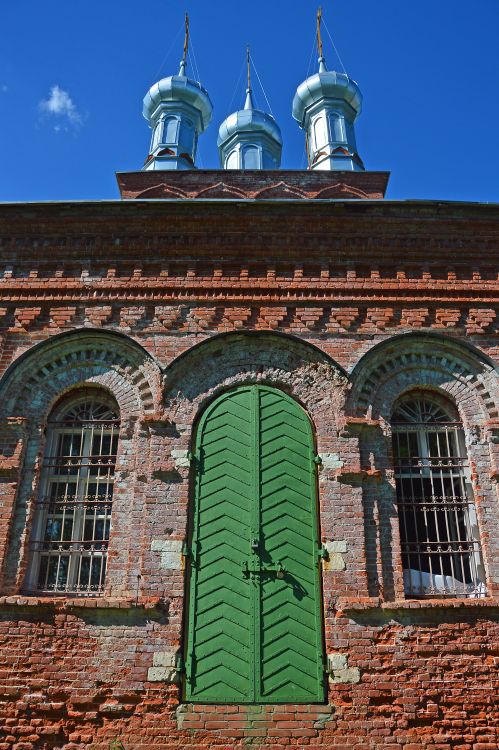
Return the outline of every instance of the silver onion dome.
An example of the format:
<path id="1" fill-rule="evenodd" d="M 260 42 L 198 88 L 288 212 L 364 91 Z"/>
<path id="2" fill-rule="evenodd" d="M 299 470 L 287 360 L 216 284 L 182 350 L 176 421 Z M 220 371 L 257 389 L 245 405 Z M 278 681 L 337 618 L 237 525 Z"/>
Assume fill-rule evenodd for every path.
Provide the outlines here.
<path id="1" fill-rule="evenodd" d="M 207 91 L 200 83 L 186 76 L 185 71 L 185 61 L 181 61 L 179 74 L 167 77 L 152 85 L 143 100 L 143 116 L 150 123 L 154 120 L 164 103 L 169 102 L 183 102 L 198 112 L 200 117 L 200 127 L 199 132 L 204 132 L 211 121 L 213 106 Z"/>
<path id="2" fill-rule="evenodd" d="M 217 143 L 219 151 L 221 167 L 227 169 L 277 169 L 280 165 L 282 146 L 282 138 L 280 129 L 274 118 L 269 114 L 259 109 L 255 108 L 251 88 L 246 89 L 246 97 L 244 108 L 231 114 L 220 125 Z"/>
<path id="3" fill-rule="evenodd" d="M 253 100 L 251 90 L 247 88 L 245 105 L 243 109 L 229 115 L 224 122 L 220 125 L 217 143 L 218 147 L 225 141 L 241 131 L 262 133 L 267 135 L 278 143 L 282 145 L 282 138 L 280 129 L 273 117 L 261 110 L 254 108 Z"/>
<path id="4" fill-rule="evenodd" d="M 206 130 L 211 119 L 213 107 L 207 92 L 200 83 L 186 76 L 187 55 L 189 42 L 189 19 L 186 13 L 185 24 L 185 35 L 183 55 L 178 75 L 169 76 L 152 85 L 143 100 L 143 114 L 153 132 L 151 142 L 150 150 L 143 167 L 144 171 L 165 170 L 187 170 L 195 168 L 195 160 L 197 148 L 198 136 Z"/>
<path id="5" fill-rule="evenodd" d="M 339 170 L 360 171 L 364 170 L 364 165 L 357 152 L 354 124 L 362 108 L 362 95 L 357 83 L 346 74 L 327 70 L 323 55 L 319 59 L 319 70 L 300 84 L 294 96 L 292 110 L 293 117 L 307 133 L 307 147 L 309 168 L 320 170 Z"/>
<path id="6" fill-rule="evenodd" d="M 349 105 L 355 114 L 355 118 L 360 114 L 362 107 L 362 95 L 357 83 L 346 74 L 326 70 L 324 58 L 320 58 L 319 72 L 306 79 L 298 87 L 293 100 L 292 114 L 295 120 L 299 122 L 300 126 L 304 127 L 307 109 L 323 99 L 342 101 Z"/>

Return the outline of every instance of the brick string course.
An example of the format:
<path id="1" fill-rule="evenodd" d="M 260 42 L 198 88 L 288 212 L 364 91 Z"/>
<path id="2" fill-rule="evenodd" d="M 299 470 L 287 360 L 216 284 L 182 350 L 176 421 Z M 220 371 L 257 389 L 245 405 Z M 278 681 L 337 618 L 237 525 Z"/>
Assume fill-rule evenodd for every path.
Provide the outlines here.
<path id="1" fill-rule="evenodd" d="M 2 583 L 0 594 L 0 750 L 108 748 L 117 738 L 125 749 L 320 747 L 354 750 L 492 750 L 499 747 L 499 512 L 497 490 L 499 471 L 499 383 L 494 367 L 499 355 L 498 209 L 491 206 L 436 203 L 261 201 L 203 202 L 198 196 L 194 201 L 10 205 L 0 206 L 0 491 L 0 551 Z M 183 643 L 185 570 L 178 551 L 188 526 L 191 432 L 204 405 L 222 389 L 244 382 L 267 382 L 286 389 L 305 406 L 314 423 L 322 465 L 318 470 L 321 536 L 333 551 L 323 565 L 325 647 L 331 665 L 325 705 L 209 706 L 185 704 L 172 658 Z M 404 598 L 388 423 L 391 405 L 401 392 L 419 385 L 440 390 L 457 403 L 465 428 L 490 596 L 474 600 L 408 600 Z M 104 596 L 80 600 L 29 595 L 23 589 L 46 418 L 58 394 L 89 382 L 112 390 L 119 404 L 122 422 L 108 574 Z"/>

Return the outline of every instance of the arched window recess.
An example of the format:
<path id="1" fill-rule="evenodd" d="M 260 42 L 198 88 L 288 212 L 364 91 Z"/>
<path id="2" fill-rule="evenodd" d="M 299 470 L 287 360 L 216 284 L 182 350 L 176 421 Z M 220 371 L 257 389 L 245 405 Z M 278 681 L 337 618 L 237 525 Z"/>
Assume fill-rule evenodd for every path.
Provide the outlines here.
<path id="1" fill-rule="evenodd" d="M 409 597 L 478 597 L 486 594 L 477 519 L 463 429 L 455 407 L 437 394 L 417 390 L 405 396 L 396 404 L 392 417 L 393 451 L 399 518 L 405 593 Z"/>
<path id="2" fill-rule="evenodd" d="M 117 404 L 104 392 L 97 389 L 89 389 L 66 398 L 53 409 L 47 424 L 46 444 L 40 481 L 40 489 L 35 513 L 31 546 L 31 557 L 26 586 L 31 591 L 55 594 L 96 595 L 104 590 L 119 428 L 119 416 Z"/>

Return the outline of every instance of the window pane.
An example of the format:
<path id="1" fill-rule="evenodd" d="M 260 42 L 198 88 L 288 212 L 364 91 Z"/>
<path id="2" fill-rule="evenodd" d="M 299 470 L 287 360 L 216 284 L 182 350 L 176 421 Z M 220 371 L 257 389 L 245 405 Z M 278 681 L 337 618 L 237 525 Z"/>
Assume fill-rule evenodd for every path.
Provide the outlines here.
<path id="1" fill-rule="evenodd" d="M 33 540 L 33 565 L 38 568 L 37 589 L 45 591 L 88 594 L 103 591 L 105 566 L 110 529 L 111 505 L 119 426 L 118 416 L 115 409 L 102 402 L 81 398 L 68 406 L 60 416 L 49 422 L 47 433 L 47 451 L 44 457 L 43 468 L 44 473 L 37 511 L 39 520 L 34 526 L 40 530 L 38 539 Z"/>
<path id="2" fill-rule="evenodd" d="M 338 114 L 332 114 L 329 118 L 331 136 L 331 140 L 335 142 L 345 142 L 345 136 L 344 119 L 342 115 Z"/>
<path id="3" fill-rule="evenodd" d="M 192 155 L 194 143 L 194 127 L 192 123 L 188 120 L 184 120 L 181 125 L 179 142 L 182 152 Z"/>
<path id="4" fill-rule="evenodd" d="M 314 132 L 315 148 L 318 149 L 324 146 L 327 142 L 326 133 L 325 123 L 324 118 L 320 117 L 315 120 L 313 128 Z"/>
<path id="5" fill-rule="evenodd" d="M 236 151 L 232 151 L 228 157 L 226 161 L 226 165 L 225 168 L 228 169 L 237 169 L 238 167 L 238 156 Z"/>
<path id="6" fill-rule="evenodd" d="M 163 133 L 163 137 L 162 142 L 168 144 L 176 144 L 177 140 L 178 119 L 173 117 L 169 117 L 164 120 Z"/>
<path id="7" fill-rule="evenodd" d="M 479 540 L 476 535 L 476 515 L 469 477 L 469 471 L 462 428 L 450 405 L 448 412 L 443 405 L 424 395 L 403 399 L 395 409 L 392 422 L 395 471 L 405 588 L 407 596 L 482 596 L 486 593 Z"/>
<path id="8" fill-rule="evenodd" d="M 259 164 L 259 150 L 254 146 L 248 146 L 243 149 L 243 169 L 258 169 L 260 165 Z"/>

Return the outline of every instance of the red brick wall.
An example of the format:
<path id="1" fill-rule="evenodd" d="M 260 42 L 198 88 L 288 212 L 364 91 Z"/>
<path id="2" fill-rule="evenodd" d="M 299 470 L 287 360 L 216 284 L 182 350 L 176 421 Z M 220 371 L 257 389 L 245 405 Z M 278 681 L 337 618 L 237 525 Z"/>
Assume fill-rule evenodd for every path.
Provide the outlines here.
<path id="1" fill-rule="evenodd" d="M 161 608 L 67 609 L 63 607 L 2 605 L 0 634 L 9 644 L 2 661 L 0 701 L 0 748 L 105 747 L 118 736 L 126 748 L 239 746 L 246 737 L 261 737 L 265 747 L 308 746 L 355 748 L 496 748 L 499 711 L 497 700 L 497 673 L 498 609 L 475 605 L 453 609 L 441 602 L 432 607 L 419 609 L 367 609 L 339 613 L 335 625 L 335 642 L 349 654 L 349 663 L 358 667 L 362 675 L 359 684 L 337 684 L 331 688 L 328 706 L 184 706 L 178 710 L 178 686 L 146 682 L 151 650 L 162 646 L 161 630 L 168 630 L 168 616 Z"/>
<path id="2" fill-rule="evenodd" d="M 2 562 L 0 705 L 0 749 L 107 747 L 117 737 L 127 750 L 140 747 L 322 746 L 363 749 L 468 748 L 475 750 L 499 747 L 497 690 L 499 598 L 498 423 L 499 385 L 494 365 L 499 353 L 497 207 L 427 203 L 268 203 L 151 203 L 0 206 L 0 343 L 2 368 L 0 430 L 0 558 Z M 327 706 L 209 707 L 183 705 L 173 658 L 183 639 L 184 572 L 179 550 L 188 522 L 191 430 L 204 405 L 223 387 L 262 380 L 287 389 L 306 407 L 313 420 L 323 464 L 318 473 L 322 540 L 340 543 L 323 567 L 326 652 L 331 656 Z M 484 600 L 417 602 L 404 599 L 388 425 L 391 403 L 406 388 L 421 383 L 455 400 L 466 431 L 490 595 Z M 103 598 L 82 601 L 26 596 L 23 585 L 46 417 L 58 394 L 88 381 L 112 390 L 120 406 L 122 426 L 107 589 Z"/>

